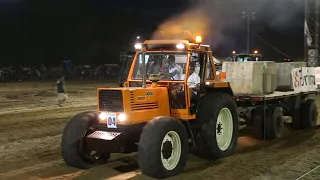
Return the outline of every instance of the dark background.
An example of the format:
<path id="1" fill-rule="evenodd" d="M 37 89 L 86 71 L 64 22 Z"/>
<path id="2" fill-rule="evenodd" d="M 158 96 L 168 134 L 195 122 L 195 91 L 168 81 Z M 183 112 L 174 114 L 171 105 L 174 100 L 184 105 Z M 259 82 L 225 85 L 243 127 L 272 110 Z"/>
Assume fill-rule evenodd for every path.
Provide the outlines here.
<path id="1" fill-rule="evenodd" d="M 303 57 L 303 0 L 215 0 L 163 0 L 159 1 L 155 0 L 90 0 L 86 1 L 82 0 L 0 0 L 0 11 L 1 33 L 0 41 L 1 45 L 0 64 L 23 64 L 27 65 L 44 64 L 58 64 L 63 60 L 69 59 L 78 64 L 91 63 L 117 63 L 119 59 L 119 52 L 126 51 L 133 47 L 136 36 L 140 36 L 144 39 L 150 38 L 152 34 L 160 24 L 170 17 L 181 14 L 189 9 L 196 8 L 211 17 L 211 27 L 215 27 L 212 31 L 208 28 L 209 35 L 204 40 L 212 45 L 214 52 L 218 57 L 229 56 L 232 50 L 239 52 L 246 51 L 246 21 L 241 18 L 241 13 L 245 11 L 249 12 L 256 11 L 256 18 L 252 23 L 251 29 L 260 36 L 278 49 L 294 58 Z M 258 38 L 251 36 L 251 48 L 257 49 L 266 57 L 271 59 L 284 58 L 283 56 L 264 43 Z"/>

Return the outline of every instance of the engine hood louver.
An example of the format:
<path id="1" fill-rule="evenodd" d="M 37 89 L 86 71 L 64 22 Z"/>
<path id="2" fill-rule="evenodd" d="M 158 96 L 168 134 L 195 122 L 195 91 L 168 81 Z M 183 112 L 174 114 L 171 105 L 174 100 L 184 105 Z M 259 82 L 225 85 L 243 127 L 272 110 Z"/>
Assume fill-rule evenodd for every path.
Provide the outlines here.
<path id="1" fill-rule="evenodd" d="M 138 103 L 134 101 L 134 93 L 132 92 L 130 92 L 130 96 L 131 110 L 133 111 L 144 110 L 148 110 L 155 109 L 159 108 L 158 102 L 144 102 Z"/>

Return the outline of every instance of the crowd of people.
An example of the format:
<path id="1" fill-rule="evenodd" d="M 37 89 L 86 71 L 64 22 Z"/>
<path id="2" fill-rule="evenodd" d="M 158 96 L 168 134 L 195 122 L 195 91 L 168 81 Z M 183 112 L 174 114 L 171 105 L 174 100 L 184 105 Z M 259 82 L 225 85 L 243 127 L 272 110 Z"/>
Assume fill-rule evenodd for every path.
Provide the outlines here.
<path id="1" fill-rule="evenodd" d="M 115 64 L 105 64 L 103 65 L 79 65 L 71 67 L 60 66 L 56 67 L 52 67 L 41 65 L 42 66 L 26 67 L 21 66 L 17 67 L 12 66 L 8 67 L 4 67 L 0 66 L 0 83 L 23 81 L 51 80 L 56 79 L 62 74 L 68 79 L 72 80 L 93 79 L 103 79 L 113 77 L 117 77 L 118 73 L 119 73 L 120 69 L 119 65 Z"/>

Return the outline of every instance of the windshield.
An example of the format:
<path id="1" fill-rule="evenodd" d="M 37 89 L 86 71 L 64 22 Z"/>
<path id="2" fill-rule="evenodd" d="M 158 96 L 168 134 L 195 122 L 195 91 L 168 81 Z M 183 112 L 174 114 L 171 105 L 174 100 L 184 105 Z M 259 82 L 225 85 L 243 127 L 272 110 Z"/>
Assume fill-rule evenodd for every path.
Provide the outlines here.
<path id="1" fill-rule="evenodd" d="M 236 61 L 239 62 L 243 62 L 252 61 L 252 59 L 251 61 L 252 57 L 245 55 L 238 55 Z"/>
<path id="2" fill-rule="evenodd" d="M 236 61 L 239 62 L 244 62 L 253 61 L 257 61 L 260 59 L 258 57 L 247 55 L 239 55 L 236 57 Z"/>
<path id="3" fill-rule="evenodd" d="M 146 79 L 149 79 L 150 74 L 155 74 L 159 75 L 161 81 L 162 80 L 184 80 L 185 76 L 186 69 L 186 65 L 188 58 L 188 54 L 186 53 L 174 53 L 176 52 L 170 53 L 152 52 L 148 53 L 149 52 L 145 53 L 146 70 L 147 76 L 146 74 Z M 132 76 L 133 81 L 134 80 L 138 80 L 142 79 L 142 54 L 140 53 L 137 58 Z"/>

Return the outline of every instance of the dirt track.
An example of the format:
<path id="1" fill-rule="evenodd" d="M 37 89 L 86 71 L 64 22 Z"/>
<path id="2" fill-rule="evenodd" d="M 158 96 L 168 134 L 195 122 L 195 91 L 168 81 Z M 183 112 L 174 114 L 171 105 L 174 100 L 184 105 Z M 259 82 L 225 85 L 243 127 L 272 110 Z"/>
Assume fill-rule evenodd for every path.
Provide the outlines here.
<path id="1" fill-rule="evenodd" d="M 108 179 L 112 180 L 133 179 L 151 179 L 140 174 L 136 160 L 136 154 L 124 155 L 114 154 L 111 161 L 107 164 L 87 171 L 81 171 L 66 166 L 60 157 L 60 141 L 61 133 L 67 121 L 78 112 L 86 110 L 94 110 L 96 102 L 96 87 L 111 85 L 106 83 L 86 83 L 85 85 L 78 83 L 66 84 L 70 99 L 65 107 L 58 107 L 55 100 L 56 96 L 54 84 L 44 83 L 28 83 L 24 84 L 1 84 L 0 91 L 0 179 L 70 179 Z M 169 179 L 195 179 L 199 180 L 206 179 L 241 179 L 245 180 L 249 179 L 262 180 L 266 179 L 281 180 L 296 179 L 316 167 L 320 164 L 320 130 L 292 132 L 289 127 L 286 132 L 286 137 L 278 140 L 265 142 L 256 140 L 247 135 L 246 130 L 242 130 L 237 153 L 230 157 L 213 162 L 202 160 L 190 154 L 185 173 Z M 303 179 L 320 179 L 320 168 L 307 175 Z"/>

